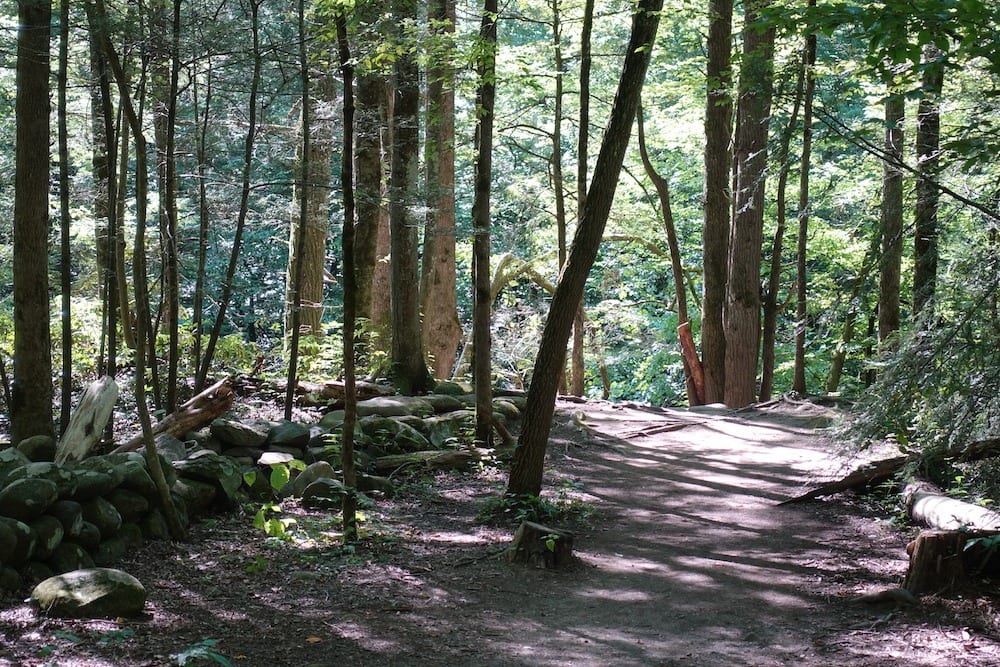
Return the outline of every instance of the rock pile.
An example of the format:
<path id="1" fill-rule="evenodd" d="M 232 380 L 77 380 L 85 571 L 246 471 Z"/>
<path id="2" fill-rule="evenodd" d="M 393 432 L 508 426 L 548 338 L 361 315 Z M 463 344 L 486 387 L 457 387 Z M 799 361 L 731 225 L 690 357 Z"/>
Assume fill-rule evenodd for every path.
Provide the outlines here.
<path id="1" fill-rule="evenodd" d="M 0 452 L 0 589 L 17 590 L 24 584 L 82 568 L 109 567 L 146 540 L 168 538 L 168 529 L 144 455 L 137 452 L 108 454 L 60 464 L 53 463 L 56 444 L 47 438 L 30 438 Z M 298 461 L 311 465 L 277 494 L 281 497 L 295 496 L 314 507 L 332 506 L 331 499 L 341 492 L 335 468 L 339 467 L 339 435 L 344 413 L 333 410 L 316 423 L 249 422 L 223 417 L 182 440 L 168 436 L 157 437 L 157 448 L 180 518 L 235 506 L 249 495 L 261 496 L 275 494 L 270 475 L 252 473 Z M 420 397 L 378 397 L 360 403 L 356 450 L 359 470 L 387 472 L 386 461 L 401 455 L 460 448 L 473 423 L 472 396 L 442 394 Z M 510 419 L 520 415 L 523 397 L 499 398 L 493 405 L 498 419 Z M 385 478 L 361 474 L 359 490 L 391 493 L 392 483 Z"/>

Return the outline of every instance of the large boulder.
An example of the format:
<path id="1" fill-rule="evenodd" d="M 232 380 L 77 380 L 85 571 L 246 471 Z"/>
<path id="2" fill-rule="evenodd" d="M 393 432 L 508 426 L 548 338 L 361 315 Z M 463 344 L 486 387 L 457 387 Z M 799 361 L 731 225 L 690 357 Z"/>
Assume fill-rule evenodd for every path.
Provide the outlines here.
<path id="1" fill-rule="evenodd" d="M 426 417 L 434 414 L 434 407 L 427 401 L 420 397 L 404 396 L 387 396 L 385 397 L 378 397 L 359 402 L 357 406 L 357 414 L 361 417 L 374 415 L 387 416 L 411 416 Z"/>
<path id="2" fill-rule="evenodd" d="M 97 497 L 82 503 L 83 516 L 84 520 L 96 526 L 100 534 L 102 540 L 116 535 L 122 524 L 122 517 L 114 505 L 105 498 Z"/>
<path id="3" fill-rule="evenodd" d="M 56 485 L 59 497 L 68 497 L 74 494 L 76 490 L 77 482 L 73 473 L 64 467 L 51 462 L 32 462 L 9 472 L 4 483 L 5 485 L 9 485 L 18 480 L 25 479 L 47 479 Z"/>
<path id="4" fill-rule="evenodd" d="M 454 395 L 444 394 L 431 394 L 420 398 L 431 404 L 436 413 L 446 413 L 467 408 L 466 405 L 461 399 Z"/>
<path id="5" fill-rule="evenodd" d="M 322 478 L 311 483 L 303 490 L 301 502 L 304 507 L 315 509 L 334 510 L 340 507 L 343 498 L 348 492 L 341 482 L 328 478 Z"/>
<path id="6" fill-rule="evenodd" d="M 428 434 L 428 438 L 432 446 L 437 449 L 445 448 L 450 442 L 460 440 L 464 434 L 468 434 L 474 426 L 475 411 L 462 409 L 429 418 L 424 421 L 424 426 Z"/>
<path id="7" fill-rule="evenodd" d="M 63 528 L 65 535 L 73 537 L 79 534 L 82 528 L 83 522 L 82 506 L 78 502 L 70 500 L 60 500 L 55 503 L 47 510 L 47 514 L 52 516 L 59 520 Z"/>
<path id="8" fill-rule="evenodd" d="M 89 554 L 81 545 L 74 542 L 64 541 L 56 547 L 52 556 L 46 563 L 51 570 L 56 573 L 63 573 L 86 568 L 92 568 L 94 564 L 93 560 Z"/>
<path id="9" fill-rule="evenodd" d="M 309 427 L 298 423 L 283 420 L 278 422 L 272 423 L 266 443 L 269 448 L 296 448 L 301 449 L 308 446 L 311 436 Z"/>
<path id="10" fill-rule="evenodd" d="M 231 506 L 238 504 L 239 500 L 239 490 L 243 483 L 243 474 L 239 464 L 232 459 L 215 453 L 209 450 L 200 450 L 187 459 L 174 462 L 173 467 L 178 476 L 214 485 L 222 493 L 221 499 Z"/>
<path id="11" fill-rule="evenodd" d="M 36 546 L 32 558 L 44 561 L 51 557 L 56 547 L 62 542 L 64 535 L 64 529 L 59 519 L 47 514 L 34 519 L 28 524 L 36 540 Z"/>
<path id="12" fill-rule="evenodd" d="M 10 472 L 20 467 L 31 463 L 31 460 L 16 448 L 8 448 L 0 450 L 0 486 L 4 485 Z"/>
<path id="13" fill-rule="evenodd" d="M 37 435 L 24 439 L 17 444 L 17 449 L 33 462 L 50 462 L 54 461 L 56 453 L 56 441 L 52 437 L 45 435 Z"/>
<path id="14" fill-rule="evenodd" d="M 361 432 L 375 443 L 382 445 L 382 449 L 391 454 L 392 449 L 384 446 L 388 444 L 394 444 L 398 449 L 398 453 L 426 450 L 430 448 L 430 444 L 426 437 L 412 426 L 399 419 L 377 416 L 363 417 L 359 422 Z"/>
<path id="15" fill-rule="evenodd" d="M 246 423 L 238 420 L 223 418 L 217 418 L 210 426 L 211 434 L 227 446 L 234 447 L 261 447 L 266 442 L 270 429 L 268 424 L 263 422 Z"/>
<path id="16" fill-rule="evenodd" d="M 295 497 L 301 497 L 306 487 L 317 480 L 324 479 L 331 479 L 336 477 L 336 473 L 331 464 L 325 461 L 318 461 L 308 466 L 293 479 L 277 491 L 280 498 Z"/>
<path id="17" fill-rule="evenodd" d="M 14 481 L 0 490 L 0 515 L 24 521 L 30 520 L 39 516 L 58 499 L 59 494 L 57 485 L 48 479 L 40 478 L 25 478 Z"/>
<path id="18" fill-rule="evenodd" d="M 185 443 L 178 438 L 169 434 L 164 433 L 158 435 L 155 440 L 157 452 L 167 461 L 172 462 L 186 458 L 188 453 Z"/>
<path id="19" fill-rule="evenodd" d="M 16 568 L 24 564 L 33 556 L 36 545 L 37 539 L 27 524 L 21 521 L 4 516 L 0 516 L 0 523 L 4 528 L 0 529 L 5 534 L 13 535 L 13 547 L 6 551 L 0 558 L 4 565 Z M 4 539 L 9 543 L 9 537 Z"/>
<path id="20" fill-rule="evenodd" d="M 146 591 L 139 580 L 123 571 L 106 568 L 90 568 L 69 572 L 44 580 L 33 589 L 30 600 L 39 611 L 50 616 L 80 618 L 111 618 L 136 616 L 142 614 L 146 600 Z"/>

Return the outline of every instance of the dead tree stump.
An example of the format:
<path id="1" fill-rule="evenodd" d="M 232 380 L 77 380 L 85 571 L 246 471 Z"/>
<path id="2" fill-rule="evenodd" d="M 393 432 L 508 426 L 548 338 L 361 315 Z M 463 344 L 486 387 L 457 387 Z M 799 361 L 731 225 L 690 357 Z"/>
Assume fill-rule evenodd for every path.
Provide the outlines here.
<path id="1" fill-rule="evenodd" d="M 549 569 L 553 569 L 565 566 L 572 561 L 573 534 L 568 531 L 552 528 L 533 522 L 525 521 L 519 527 L 507 552 L 507 557 L 509 562 L 529 564 Z"/>
<path id="2" fill-rule="evenodd" d="M 962 556 L 966 536 L 957 531 L 930 530 L 921 532 L 914 541 L 908 545 L 907 550 L 910 555 L 910 561 L 904 587 L 915 595 L 930 593 L 943 593 L 953 590 L 965 582 L 966 574 Z"/>

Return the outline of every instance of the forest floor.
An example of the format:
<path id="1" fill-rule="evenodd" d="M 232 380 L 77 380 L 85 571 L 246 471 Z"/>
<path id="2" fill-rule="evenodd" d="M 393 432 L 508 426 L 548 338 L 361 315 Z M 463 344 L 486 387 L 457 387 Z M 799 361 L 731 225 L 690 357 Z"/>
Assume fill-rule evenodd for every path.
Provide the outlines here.
<path id="1" fill-rule="evenodd" d="M 15 597 L 0 605 L 0 665 L 127 666 L 230 664 L 252 666 L 569 666 L 686 665 L 907 666 L 1000 664 L 1000 591 L 987 581 L 963 596 L 922 598 L 916 606 L 856 602 L 861 594 L 899 586 L 906 571 L 905 545 L 914 532 L 900 529 L 861 500 L 850 496 L 786 506 L 777 503 L 815 483 L 833 478 L 850 467 L 816 431 L 816 409 L 786 403 L 751 411 L 691 411 L 591 403 L 560 403 L 548 452 L 545 494 L 582 515 L 574 527 L 577 562 L 566 569 L 546 570 L 508 564 L 501 556 L 513 530 L 483 524 L 475 518 L 485 500 L 503 489 L 504 473 L 496 468 L 419 478 L 366 512 L 365 539 L 354 551 L 340 550 L 332 517 L 289 507 L 286 514 L 297 519 L 292 541 L 267 540 L 244 513 L 218 517 L 196 524 L 189 543 L 152 543 L 120 565 L 148 587 L 147 616 L 139 620 L 75 621 L 42 618 Z"/>

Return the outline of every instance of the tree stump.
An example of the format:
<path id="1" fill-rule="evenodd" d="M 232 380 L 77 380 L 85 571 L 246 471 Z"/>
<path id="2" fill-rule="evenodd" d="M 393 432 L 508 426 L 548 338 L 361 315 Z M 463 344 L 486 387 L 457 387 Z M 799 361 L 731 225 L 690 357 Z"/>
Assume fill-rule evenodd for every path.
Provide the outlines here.
<path id="1" fill-rule="evenodd" d="M 55 462 L 60 463 L 82 460 L 101 437 L 105 427 L 110 419 L 119 391 L 117 384 L 111 376 L 104 376 L 90 385 L 85 391 L 78 406 L 71 416 L 68 424 L 57 447 Z"/>
<path id="2" fill-rule="evenodd" d="M 914 541 L 908 545 L 907 550 L 910 555 L 910 561 L 904 587 L 916 596 L 928 593 L 943 593 L 953 590 L 965 582 L 966 574 L 962 556 L 966 536 L 957 531 L 930 530 L 921 532 Z"/>
<path id="3" fill-rule="evenodd" d="M 572 561 L 573 535 L 570 531 L 551 528 L 534 522 L 526 521 L 519 526 L 507 553 L 507 558 L 509 562 L 529 564 L 549 569 L 553 569 L 565 566 Z"/>

